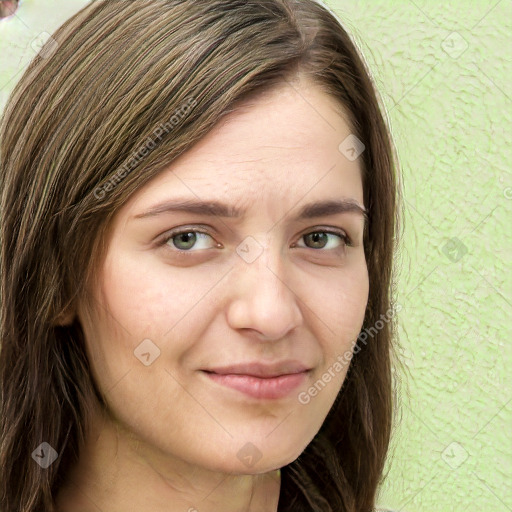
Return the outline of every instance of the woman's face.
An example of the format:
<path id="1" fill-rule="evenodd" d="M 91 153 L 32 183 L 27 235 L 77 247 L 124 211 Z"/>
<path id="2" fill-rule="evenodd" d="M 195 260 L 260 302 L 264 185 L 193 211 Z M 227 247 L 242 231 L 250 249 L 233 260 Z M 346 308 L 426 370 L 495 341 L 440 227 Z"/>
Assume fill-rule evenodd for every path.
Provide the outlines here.
<path id="1" fill-rule="evenodd" d="M 129 199 L 115 217 L 107 254 L 100 275 L 101 287 L 93 291 L 96 307 L 89 316 L 79 310 L 95 380 L 106 398 L 110 417 L 137 441 L 139 449 L 172 460 L 217 471 L 237 473 L 264 473 L 294 461 L 318 432 L 344 381 L 353 345 L 362 327 L 369 287 L 363 243 L 364 216 L 355 209 L 321 208 L 324 203 L 343 200 L 364 207 L 360 160 L 347 147 L 351 131 L 345 120 L 337 114 L 335 101 L 314 85 L 304 83 L 282 86 L 244 110 L 230 115 L 201 141 Z M 184 208 L 195 203 L 216 204 L 215 215 L 208 215 L 204 207 Z"/>

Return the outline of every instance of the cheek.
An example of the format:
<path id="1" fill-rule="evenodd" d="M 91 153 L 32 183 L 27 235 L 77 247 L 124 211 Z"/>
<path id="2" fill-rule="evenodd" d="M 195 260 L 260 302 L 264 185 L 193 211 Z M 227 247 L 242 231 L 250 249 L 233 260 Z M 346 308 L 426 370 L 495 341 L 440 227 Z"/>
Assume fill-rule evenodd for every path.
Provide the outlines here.
<path id="1" fill-rule="evenodd" d="M 222 278 L 222 274 L 206 269 L 201 271 L 181 268 L 174 269 L 150 256 L 133 252 L 111 255 L 105 263 L 99 300 L 103 306 L 99 309 L 102 316 L 100 322 L 91 322 L 96 332 L 90 336 L 90 340 L 102 340 L 96 347 L 96 359 L 111 363 L 109 373 L 117 375 L 138 362 L 134 357 L 134 351 L 145 339 L 149 339 L 170 358 L 179 359 L 188 348 L 191 339 L 189 327 L 200 330 L 207 321 L 204 314 L 198 316 L 198 311 L 206 311 L 211 304 L 214 296 L 213 290 Z M 193 317 L 193 326 L 189 325 Z M 168 342 L 172 337 L 172 344 Z"/>
<path id="2" fill-rule="evenodd" d="M 312 304 L 318 305 L 315 310 L 319 320 L 317 324 L 320 330 L 316 336 L 318 340 L 322 340 L 323 364 L 318 368 L 310 382 L 310 386 L 301 392 L 298 396 L 298 401 L 310 417 L 318 418 L 312 427 L 318 430 L 333 405 L 346 377 L 353 355 L 354 346 L 360 333 L 363 324 L 368 298 L 369 285 L 366 265 L 362 265 L 356 269 L 353 268 L 345 273 L 339 272 L 329 283 L 327 288 L 323 290 L 319 289 L 311 296 Z"/>
<path id="3" fill-rule="evenodd" d="M 121 323 L 126 330 L 134 335 L 154 336 L 160 338 L 171 331 L 185 315 L 193 309 L 201 300 L 202 291 L 207 285 L 197 273 L 184 271 L 184 269 L 175 269 L 145 254 L 134 254 L 121 255 L 106 266 L 103 281 L 103 293 L 113 317 Z"/>
<path id="4" fill-rule="evenodd" d="M 355 340 L 359 334 L 363 323 L 368 300 L 369 286 L 367 268 L 365 263 L 351 268 L 343 269 L 332 274 L 331 279 L 323 281 L 323 286 L 314 287 L 309 300 L 312 308 L 317 314 L 319 319 L 324 325 L 330 341 L 329 351 L 331 356 L 333 352 L 341 350 L 345 351 L 345 347 Z"/>

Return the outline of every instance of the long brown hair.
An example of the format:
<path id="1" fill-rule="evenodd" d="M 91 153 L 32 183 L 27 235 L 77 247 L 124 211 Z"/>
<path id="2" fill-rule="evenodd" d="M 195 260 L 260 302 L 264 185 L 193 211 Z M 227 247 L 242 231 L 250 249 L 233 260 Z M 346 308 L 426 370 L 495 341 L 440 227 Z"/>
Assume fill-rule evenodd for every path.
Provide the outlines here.
<path id="1" fill-rule="evenodd" d="M 363 239 L 371 289 L 362 330 L 373 327 L 372 339 L 358 346 L 341 390 L 320 431 L 297 460 L 282 468 L 279 511 L 366 512 L 373 509 L 387 454 L 394 410 L 393 347 L 396 331 L 394 318 L 382 323 L 382 315 L 394 307 L 393 253 L 397 240 L 399 190 L 393 148 L 372 81 L 355 46 L 333 13 L 315 0 L 100 0 L 90 3 L 59 28 L 26 70 L 9 100 L 0 124 L 1 227 L 0 466 L 0 511 L 5 512 L 54 512 L 54 499 L 67 471 L 76 463 L 87 432 L 92 405 L 99 397 L 86 355 L 82 327 L 76 318 L 70 325 L 58 325 L 58 319 L 72 310 L 103 260 L 112 217 L 131 195 L 210 131 L 225 116 L 243 102 L 301 74 L 307 75 L 349 113 L 352 131 L 366 146 L 362 155 L 364 203 L 368 210 L 368 228 Z M 58 451 L 58 459 L 45 470 L 33 461 L 32 453 L 44 441 Z"/>

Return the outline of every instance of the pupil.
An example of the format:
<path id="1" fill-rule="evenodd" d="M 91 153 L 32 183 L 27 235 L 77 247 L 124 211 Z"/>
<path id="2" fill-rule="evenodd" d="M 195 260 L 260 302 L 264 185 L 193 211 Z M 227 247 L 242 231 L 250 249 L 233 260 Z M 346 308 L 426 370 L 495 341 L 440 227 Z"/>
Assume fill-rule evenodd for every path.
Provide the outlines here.
<path id="1" fill-rule="evenodd" d="M 326 237 L 326 234 L 324 233 L 314 233 L 309 236 L 312 236 L 313 240 L 314 243 L 318 243 L 319 240 L 319 238 L 321 243 L 321 239 Z M 321 245 L 322 247 L 326 244 L 324 243 L 325 244 Z"/>
<path id="2" fill-rule="evenodd" d="M 188 244 L 188 246 L 184 248 L 189 248 L 194 245 L 195 239 L 196 234 L 192 232 L 187 232 L 189 233 L 183 233 L 178 236 L 178 242 L 179 244 L 182 240 L 185 244 Z M 178 247 L 175 242 L 174 246 L 175 245 L 178 249 L 183 247 Z M 187 240 L 190 235 L 191 239 L 192 240 Z"/>

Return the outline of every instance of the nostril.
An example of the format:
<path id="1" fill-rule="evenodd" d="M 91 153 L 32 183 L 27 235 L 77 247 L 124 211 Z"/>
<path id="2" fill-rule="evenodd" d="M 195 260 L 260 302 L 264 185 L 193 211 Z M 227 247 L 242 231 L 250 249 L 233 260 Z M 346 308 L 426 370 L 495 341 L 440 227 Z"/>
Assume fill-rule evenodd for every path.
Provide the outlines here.
<path id="1" fill-rule="evenodd" d="M 19 0 L 0 0 L 0 19 L 5 18 L 6 18 L 13 15 L 16 11 L 18 7 Z"/>

